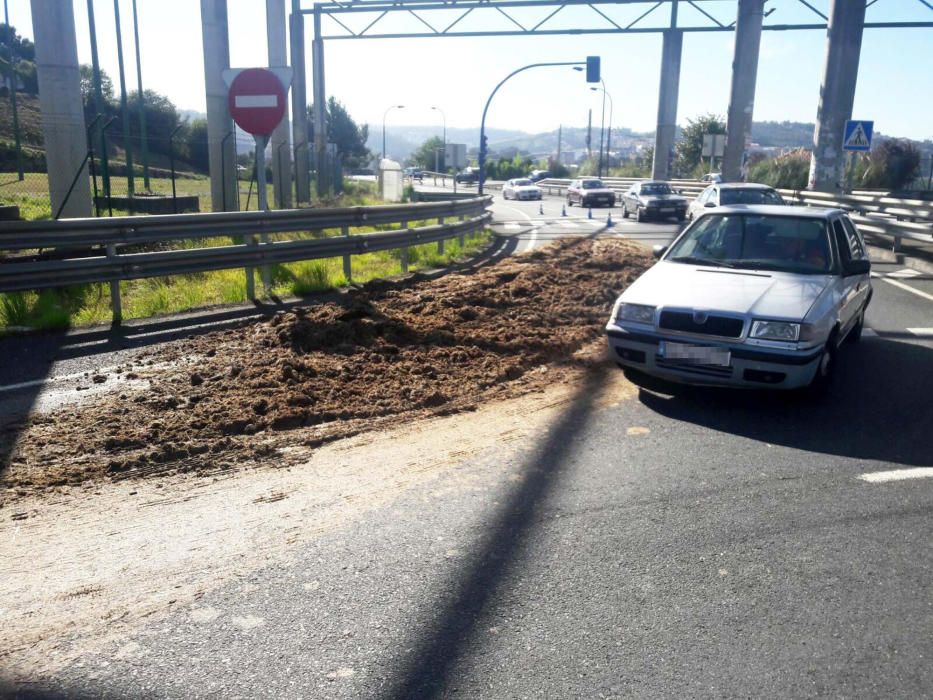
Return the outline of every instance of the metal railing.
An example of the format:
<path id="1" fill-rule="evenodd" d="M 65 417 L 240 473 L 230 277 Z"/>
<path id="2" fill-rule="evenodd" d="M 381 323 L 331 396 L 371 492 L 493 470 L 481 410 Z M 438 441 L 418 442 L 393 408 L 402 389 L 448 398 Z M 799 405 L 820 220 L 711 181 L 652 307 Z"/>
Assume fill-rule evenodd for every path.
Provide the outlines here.
<path id="1" fill-rule="evenodd" d="M 864 233 L 892 239 L 892 248 L 897 251 L 903 239 L 911 239 L 929 243 L 933 241 L 933 201 L 888 197 L 885 193 L 857 190 L 848 195 L 800 190 L 778 190 L 788 202 L 809 206 L 838 208 L 849 212 L 852 219 Z M 669 183 L 673 189 L 685 195 L 695 197 L 711 184 L 692 180 L 670 180 Z M 571 180 L 551 178 L 536 183 L 548 194 L 563 196 Z M 628 189 L 633 184 L 642 180 L 638 178 L 609 178 L 601 178 L 608 186 L 618 192 Z"/>
<path id="2" fill-rule="evenodd" d="M 344 256 L 344 269 L 349 270 L 349 256 L 392 249 L 402 249 L 403 270 L 407 247 L 459 237 L 484 228 L 492 216 L 487 210 L 491 197 L 474 197 L 469 199 L 441 202 L 310 210 L 306 209 L 265 212 L 198 214 L 9 223 L 0 225 L 0 293 L 95 283 L 110 283 L 114 323 L 121 322 L 119 281 L 245 267 L 247 271 L 247 297 L 253 299 L 253 268 L 274 264 Z M 242 243 L 216 247 L 139 252 L 124 252 L 127 246 L 151 245 L 173 240 L 201 239 L 218 236 L 239 237 Z M 256 235 L 325 230 L 339 228 L 341 235 L 322 238 L 259 242 Z M 3 257 L 3 251 L 19 251 L 53 248 L 65 255 L 53 260 L 35 260 L 33 256 Z M 349 235 L 352 228 L 400 223 L 400 230 Z M 435 225 L 408 228 L 408 222 L 438 219 Z M 88 256 L 88 246 L 95 250 Z"/>

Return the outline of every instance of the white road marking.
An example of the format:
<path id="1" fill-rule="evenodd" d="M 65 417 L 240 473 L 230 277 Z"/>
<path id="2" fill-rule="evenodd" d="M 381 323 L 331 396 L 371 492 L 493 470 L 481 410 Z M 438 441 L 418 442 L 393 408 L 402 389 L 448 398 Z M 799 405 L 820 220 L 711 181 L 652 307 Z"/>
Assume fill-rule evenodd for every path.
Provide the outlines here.
<path id="1" fill-rule="evenodd" d="M 888 278 L 888 276 L 873 272 L 870 276 L 882 279 L 888 283 L 899 288 L 917 295 L 928 300 L 933 301 L 933 295 L 927 293 L 912 287 L 896 280 Z"/>
<path id="2" fill-rule="evenodd" d="M 235 96 L 235 106 L 238 108 L 274 108 L 278 106 L 278 99 L 276 94 L 269 95 L 239 95 Z"/>
<path id="3" fill-rule="evenodd" d="M 933 467 L 917 467 L 919 468 L 902 469 L 861 474 L 858 478 L 869 483 L 881 483 L 911 479 L 922 478 L 933 478 Z"/>
<path id="4" fill-rule="evenodd" d="M 924 337 L 933 337 L 933 328 L 907 328 L 906 330 L 910 333 L 917 336 Z"/>
<path id="5" fill-rule="evenodd" d="M 887 273 L 886 277 L 893 278 L 909 278 L 917 276 L 921 274 L 921 272 L 917 270 L 910 268 L 905 268 L 895 272 Z"/>

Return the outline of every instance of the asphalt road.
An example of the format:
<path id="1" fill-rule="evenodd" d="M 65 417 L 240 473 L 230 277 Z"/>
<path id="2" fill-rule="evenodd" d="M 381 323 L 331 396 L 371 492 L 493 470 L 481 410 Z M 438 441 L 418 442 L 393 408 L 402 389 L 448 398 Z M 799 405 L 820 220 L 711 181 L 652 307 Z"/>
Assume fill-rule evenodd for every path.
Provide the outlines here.
<path id="1" fill-rule="evenodd" d="M 815 403 L 779 394 L 691 391 L 673 396 L 645 391 L 609 405 L 601 399 L 611 366 L 580 387 L 555 424 L 522 450 L 499 445 L 290 552 L 288 560 L 203 595 L 196 613 L 187 607 L 117 642 L 103 655 L 88 655 L 25 696 L 171 696 L 355 698 L 842 697 L 933 697 L 933 400 L 933 279 L 893 263 L 877 263 L 868 334 L 841 354 L 837 384 L 831 396 Z M 496 220 L 528 248 L 554 235 L 618 235 L 663 243 L 676 233 L 677 226 L 621 223 L 607 230 L 603 210 L 594 224 L 575 208 L 561 218 L 559 201 L 504 203 L 497 197 Z M 898 470 L 901 478 L 864 476 Z"/>

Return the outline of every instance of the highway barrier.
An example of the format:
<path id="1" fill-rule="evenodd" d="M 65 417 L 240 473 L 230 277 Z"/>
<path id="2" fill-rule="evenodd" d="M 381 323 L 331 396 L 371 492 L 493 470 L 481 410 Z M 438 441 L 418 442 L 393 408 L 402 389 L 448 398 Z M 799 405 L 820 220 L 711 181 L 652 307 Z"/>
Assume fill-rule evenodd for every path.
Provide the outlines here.
<path id="1" fill-rule="evenodd" d="M 306 209 L 257 212 L 168 215 L 0 223 L 0 293 L 94 283 L 110 283 L 114 323 L 119 323 L 122 317 L 119 293 L 119 281 L 245 267 L 247 271 L 247 295 L 253 299 L 253 268 L 282 263 L 344 256 L 344 270 L 348 270 L 351 255 L 402 248 L 402 268 L 406 271 L 407 247 L 460 237 L 483 228 L 489 223 L 491 196 L 411 204 L 325 209 Z M 129 247 L 148 246 L 174 240 L 188 240 L 219 236 L 232 237 L 243 242 L 217 247 L 136 252 Z M 321 238 L 259 241 L 257 235 L 326 230 L 339 228 L 341 235 Z M 400 230 L 351 234 L 353 227 L 399 224 Z M 57 251 L 56 259 L 38 259 L 32 254 L 8 255 L 7 251 L 31 251 L 51 248 Z M 437 224 L 409 228 L 408 222 L 435 219 Z"/>

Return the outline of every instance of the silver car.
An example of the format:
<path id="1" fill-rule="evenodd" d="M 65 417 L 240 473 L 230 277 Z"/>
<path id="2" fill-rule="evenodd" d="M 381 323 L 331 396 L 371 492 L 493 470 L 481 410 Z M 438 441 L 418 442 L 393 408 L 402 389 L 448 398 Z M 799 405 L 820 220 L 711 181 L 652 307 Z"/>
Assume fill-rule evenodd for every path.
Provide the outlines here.
<path id="1" fill-rule="evenodd" d="M 708 187 L 699 194 L 689 206 L 687 216 L 690 221 L 703 214 L 708 209 L 720 206 L 745 205 L 782 205 L 786 203 L 775 189 L 767 185 L 751 183 L 718 183 Z"/>
<path id="2" fill-rule="evenodd" d="M 510 179 L 503 185 L 502 192 L 503 199 L 530 200 L 541 200 L 543 195 L 541 188 L 534 184 L 530 179 L 524 178 Z"/>
<path id="3" fill-rule="evenodd" d="M 823 390 L 830 384 L 838 351 L 846 340 L 857 341 L 861 335 L 867 307 L 871 298 L 870 265 L 862 236 L 843 211 L 791 206 L 749 206 L 713 208 L 687 228 L 669 248 L 655 248 L 660 261 L 635 281 L 616 301 L 606 331 L 613 358 L 638 382 L 645 374 L 673 382 L 754 387 L 796 388 L 810 386 Z"/>

